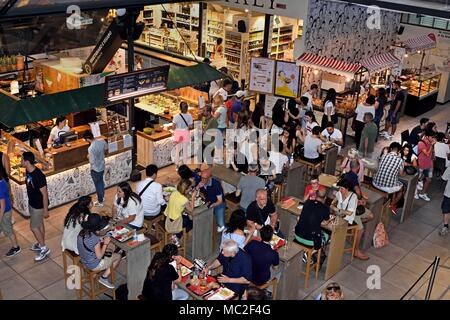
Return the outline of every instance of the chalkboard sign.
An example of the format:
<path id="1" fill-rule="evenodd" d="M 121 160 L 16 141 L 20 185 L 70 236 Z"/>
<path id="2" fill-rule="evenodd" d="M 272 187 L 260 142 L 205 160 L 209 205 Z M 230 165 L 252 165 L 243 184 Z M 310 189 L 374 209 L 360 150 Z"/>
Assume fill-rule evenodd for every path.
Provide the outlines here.
<path id="1" fill-rule="evenodd" d="M 105 80 L 105 103 L 110 103 L 141 96 L 166 90 L 167 86 L 170 65 L 167 65 L 133 72 L 129 73 L 107 76 Z"/>

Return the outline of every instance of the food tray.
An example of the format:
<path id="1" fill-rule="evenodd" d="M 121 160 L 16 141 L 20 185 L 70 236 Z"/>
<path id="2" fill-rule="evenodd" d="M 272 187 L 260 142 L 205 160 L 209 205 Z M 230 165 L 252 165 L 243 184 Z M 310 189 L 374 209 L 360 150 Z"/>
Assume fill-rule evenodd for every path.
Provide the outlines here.
<path id="1" fill-rule="evenodd" d="M 120 242 L 124 242 L 128 240 L 133 237 L 134 232 L 126 228 L 119 226 L 118 226 L 113 230 L 111 232 L 111 237 Z"/>
<path id="2" fill-rule="evenodd" d="M 210 287 L 201 288 L 200 286 L 193 285 L 189 283 L 186 286 L 190 291 L 199 296 L 202 296 L 208 293 L 214 289 Z M 217 283 L 217 281 L 214 277 L 208 276 L 207 279 L 207 284 L 212 283 Z"/>
<path id="3" fill-rule="evenodd" d="M 235 293 L 231 290 L 227 288 L 223 287 L 218 289 L 211 294 L 203 298 L 206 300 L 232 300 L 235 295 Z"/>

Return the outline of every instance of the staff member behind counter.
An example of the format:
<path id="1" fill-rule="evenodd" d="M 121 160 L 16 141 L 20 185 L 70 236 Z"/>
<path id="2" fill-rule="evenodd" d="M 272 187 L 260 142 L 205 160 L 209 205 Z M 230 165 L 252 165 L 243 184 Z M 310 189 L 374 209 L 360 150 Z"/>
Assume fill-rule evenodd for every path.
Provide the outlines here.
<path id="1" fill-rule="evenodd" d="M 59 142 L 60 138 L 60 134 L 70 131 L 70 127 L 67 125 L 67 121 L 66 117 L 62 116 L 56 118 L 56 124 L 52 129 L 50 133 L 50 135 L 47 142 L 47 146 L 50 147 L 55 143 Z"/>

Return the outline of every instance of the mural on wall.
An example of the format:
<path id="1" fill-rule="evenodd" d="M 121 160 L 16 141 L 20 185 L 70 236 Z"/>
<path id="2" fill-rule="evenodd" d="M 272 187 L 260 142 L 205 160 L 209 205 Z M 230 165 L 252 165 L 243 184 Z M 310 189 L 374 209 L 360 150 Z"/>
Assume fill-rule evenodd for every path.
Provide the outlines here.
<path id="1" fill-rule="evenodd" d="M 387 51 L 396 38 L 398 28 L 400 24 L 401 14 L 399 13 L 387 11 L 381 11 L 381 25 L 380 29 L 368 29 L 367 22 L 371 12 L 368 13 L 366 7 L 321 0 L 310 0 L 309 7 L 308 21 L 306 23 L 306 30 L 304 34 L 306 51 L 318 55 L 350 62 L 357 62 L 365 58 Z"/>

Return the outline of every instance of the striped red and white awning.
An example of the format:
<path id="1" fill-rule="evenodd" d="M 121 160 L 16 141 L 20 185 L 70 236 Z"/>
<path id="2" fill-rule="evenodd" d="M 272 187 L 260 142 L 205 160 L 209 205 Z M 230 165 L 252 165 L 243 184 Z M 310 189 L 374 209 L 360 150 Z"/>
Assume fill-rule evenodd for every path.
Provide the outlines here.
<path id="1" fill-rule="evenodd" d="M 436 47 L 436 36 L 432 33 L 431 33 L 427 35 L 424 35 L 404 41 L 404 44 L 409 52 L 419 51 L 424 50 L 431 49 Z"/>
<path id="2" fill-rule="evenodd" d="M 315 55 L 310 53 L 304 53 L 299 57 L 297 61 L 297 65 L 310 67 L 327 72 L 340 75 L 349 78 L 353 78 L 354 74 L 361 68 L 361 65 L 357 63 L 350 63 L 343 61 L 338 60 Z"/>
<path id="3" fill-rule="evenodd" d="M 387 52 L 381 54 L 364 59 L 360 62 L 361 65 L 367 69 L 368 69 L 369 73 L 372 73 L 381 71 L 390 68 L 398 67 L 401 63 L 401 61 L 395 56 L 391 53 Z"/>

